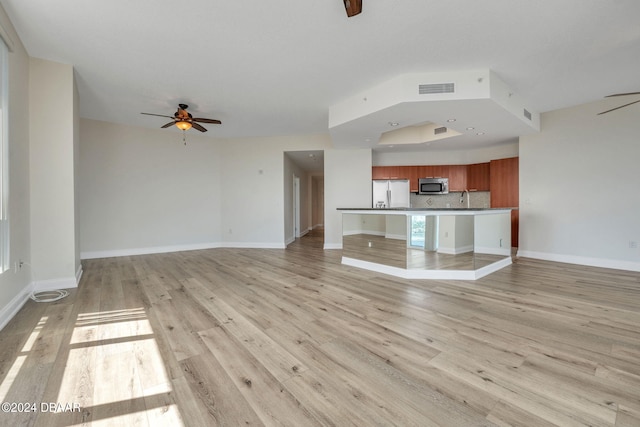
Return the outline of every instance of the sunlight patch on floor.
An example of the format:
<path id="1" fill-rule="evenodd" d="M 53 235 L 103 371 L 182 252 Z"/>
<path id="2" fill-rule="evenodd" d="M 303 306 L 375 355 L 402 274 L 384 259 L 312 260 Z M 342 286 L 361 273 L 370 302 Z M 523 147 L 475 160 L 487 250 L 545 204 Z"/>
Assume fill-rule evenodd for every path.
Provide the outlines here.
<path id="1" fill-rule="evenodd" d="M 131 309 L 79 314 L 71 340 L 71 346 L 58 396 L 58 402 L 78 402 L 84 408 L 92 412 L 92 426 L 113 425 L 162 425 L 183 426 L 178 406 L 169 398 L 172 388 L 152 328 L 143 307 Z M 78 366 L 84 367 L 79 371 Z"/>
<path id="2" fill-rule="evenodd" d="M 4 379 L 0 385 L 0 402 L 4 402 L 14 382 L 18 376 L 24 363 L 26 360 L 28 354 L 22 354 L 17 356 L 15 360 Z M 23 353 L 27 353 L 31 351 L 46 322 L 47 322 L 48 318 L 47 316 L 43 316 L 31 333 L 21 351 Z"/>

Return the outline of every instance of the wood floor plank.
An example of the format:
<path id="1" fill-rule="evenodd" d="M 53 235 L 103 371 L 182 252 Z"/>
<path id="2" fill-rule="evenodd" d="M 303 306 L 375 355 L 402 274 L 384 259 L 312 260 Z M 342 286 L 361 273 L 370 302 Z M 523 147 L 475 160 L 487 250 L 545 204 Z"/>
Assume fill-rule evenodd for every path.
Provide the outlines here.
<path id="1" fill-rule="evenodd" d="M 184 420 L 194 427 L 203 426 L 213 426 L 242 425 L 261 426 L 262 422 L 236 386 L 233 380 L 229 377 L 228 372 L 210 352 L 184 359 L 180 363 L 184 373 L 184 377 L 189 386 L 191 393 L 195 398 L 190 405 L 182 405 L 181 410 Z M 179 392 L 186 386 L 182 385 L 175 390 Z M 192 413 L 194 404 L 198 407 L 197 411 Z"/>
<path id="2" fill-rule="evenodd" d="M 220 326 L 199 333 L 211 352 L 218 360 L 249 404 L 265 425 L 302 426 L 320 425 L 320 423 L 308 409 L 299 405 L 297 399 L 282 387 L 281 380 L 272 375 L 269 368 L 265 367 L 261 362 L 251 355 L 243 345 L 224 331 L 224 327 Z M 293 374 L 298 371 L 294 369 Z"/>

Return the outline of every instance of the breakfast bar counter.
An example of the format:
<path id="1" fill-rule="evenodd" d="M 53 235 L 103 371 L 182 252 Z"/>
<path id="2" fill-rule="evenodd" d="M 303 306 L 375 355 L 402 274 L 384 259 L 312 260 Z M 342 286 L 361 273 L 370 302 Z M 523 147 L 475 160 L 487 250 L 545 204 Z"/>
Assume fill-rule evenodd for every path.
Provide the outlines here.
<path id="1" fill-rule="evenodd" d="M 511 208 L 391 208 L 387 209 L 367 208 L 338 208 L 342 213 L 342 260 L 343 264 L 409 279 L 443 279 L 476 280 L 511 264 Z"/>

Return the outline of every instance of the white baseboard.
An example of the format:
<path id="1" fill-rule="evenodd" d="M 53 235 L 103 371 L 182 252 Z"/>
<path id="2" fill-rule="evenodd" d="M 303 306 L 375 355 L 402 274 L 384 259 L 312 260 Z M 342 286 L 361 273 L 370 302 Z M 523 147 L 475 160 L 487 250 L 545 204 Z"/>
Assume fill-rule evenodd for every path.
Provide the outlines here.
<path id="1" fill-rule="evenodd" d="M 81 278 L 83 274 L 83 269 L 82 264 L 80 264 L 77 271 L 76 272 L 76 286 L 79 285 Z"/>
<path id="2" fill-rule="evenodd" d="M 76 277 L 72 277 L 62 278 L 55 279 L 34 281 L 31 287 L 34 292 L 48 291 L 52 290 L 77 288 L 78 284 Z"/>
<path id="3" fill-rule="evenodd" d="M 4 328 L 8 322 L 12 319 L 28 300 L 32 292 L 37 292 L 64 289 L 77 288 L 83 273 L 82 265 L 80 265 L 74 277 L 56 279 L 39 281 L 30 283 L 4 307 L 0 311 L 0 331 Z"/>
<path id="4" fill-rule="evenodd" d="M 574 264 L 597 267 L 640 272 L 640 262 L 627 261 L 587 257 L 540 252 L 522 250 L 518 250 L 517 255 L 519 257 L 530 258 L 556 262 Z"/>
<path id="5" fill-rule="evenodd" d="M 115 257 L 139 255 L 163 253 L 208 249 L 222 247 L 220 243 L 202 243 L 198 244 L 194 244 L 178 245 L 124 249 L 100 251 L 91 251 L 81 252 L 81 259 L 85 259 L 108 258 Z"/>
<path id="6" fill-rule="evenodd" d="M 314 229 L 324 227 L 324 224 L 321 223 L 321 224 L 312 225 L 314 226 L 312 228 Z"/>
<path id="7" fill-rule="evenodd" d="M 21 309 L 28 299 L 32 289 L 32 285 L 28 285 L 22 292 L 17 295 L 4 307 L 0 311 L 0 330 L 2 330 L 17 313 Z"/>
<path id="8" fill-rule="evenodd" d="M 324 249 L 341 249 L 343 248 L 342 243 L 324 243 L 323 248 Z"/>
<path id="9" fill-rule="evenodd" d="M 244 248 L 267 249 L 285 249 L 286 245 L 283 243 L 274 243 L 252 242 L 222 242 L 219 247 L 228 248 Z"/>

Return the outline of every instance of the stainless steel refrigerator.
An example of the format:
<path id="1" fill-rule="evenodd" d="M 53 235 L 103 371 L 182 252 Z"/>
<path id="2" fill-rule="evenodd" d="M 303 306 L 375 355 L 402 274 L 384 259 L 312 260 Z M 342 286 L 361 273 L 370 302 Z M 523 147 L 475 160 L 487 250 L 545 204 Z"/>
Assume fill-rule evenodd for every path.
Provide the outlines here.
<path id="1" fill-rule="evenodd" d="M 372 180 L 372 195 L 373 193 L 372 204 L 372 208 L 389 208 L 410 207 L 410 187 L 409 180 L 405 179 L 399 179 L 395 180 Z"/>

